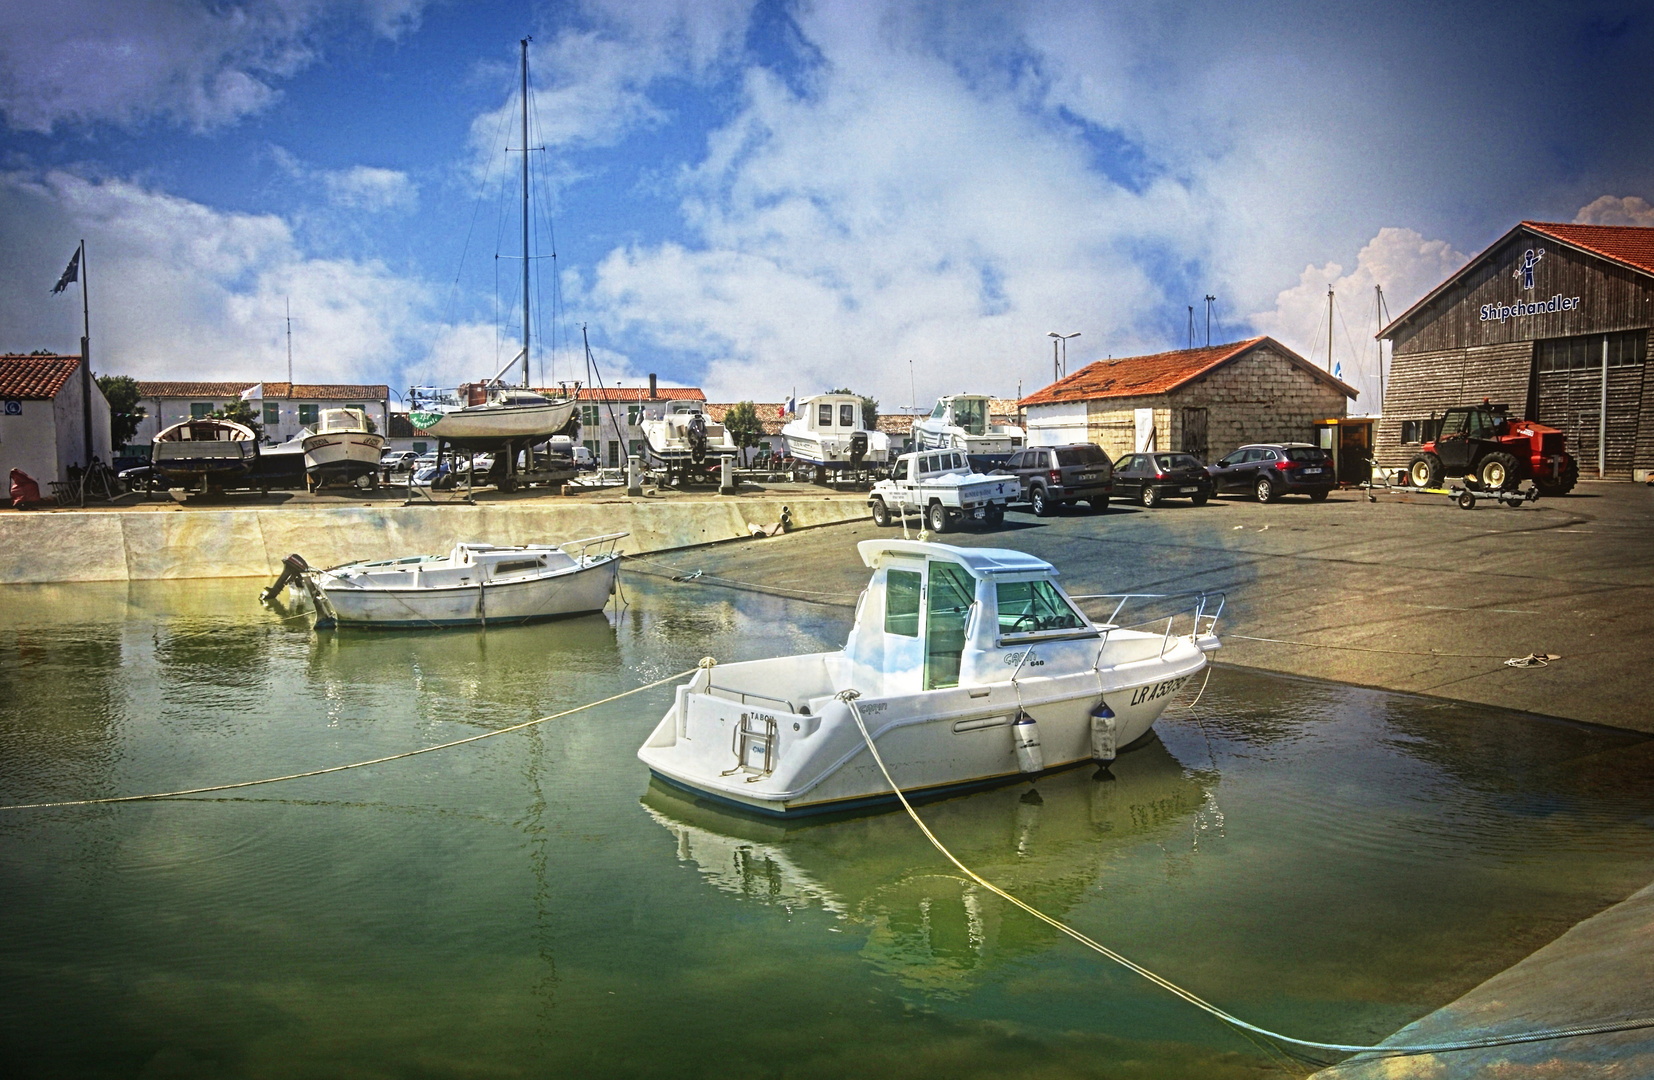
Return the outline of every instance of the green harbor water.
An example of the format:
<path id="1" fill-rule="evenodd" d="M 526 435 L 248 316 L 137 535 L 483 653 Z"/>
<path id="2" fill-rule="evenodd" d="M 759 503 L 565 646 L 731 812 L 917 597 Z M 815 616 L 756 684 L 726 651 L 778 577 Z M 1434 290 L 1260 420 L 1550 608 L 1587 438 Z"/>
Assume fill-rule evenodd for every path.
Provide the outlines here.
<path id="1" fill-rule="evenodd" d="M 982 1077 L 1303 1075 L 1311 1066 L 1260 1046 L 1026 917 L 954 874 L 899 811 L 790 827 L 722 812 L 652 784 L 634 752 L 671 701 L 665 687 L 525 731 L 356 771 L 203 797 L 124 805 L 0 811 L 0 1073 L 10 1077 Z M 928 806 L 921 813 L 963 860 L 1016 894 L 1244 1018 L 1307 1039 L 1379 1040 L 1654 879 L 1654 745 L 1632 736 L 1484 709 L 1220 668 L 1194 711 L 1175 709 L 1103 780 L 1087 768 Z M 0 588 L 0 805 L 163 791 L 277 775 L 386 755 L 516 724 L 692 667 L 702 655 L 730 661 L 834 647 L 847 629 L 849 610 L 632 577 L 619 613 L 522 628 L 440 632 L 322 633 L 257 606 L 258 581 Z"/>

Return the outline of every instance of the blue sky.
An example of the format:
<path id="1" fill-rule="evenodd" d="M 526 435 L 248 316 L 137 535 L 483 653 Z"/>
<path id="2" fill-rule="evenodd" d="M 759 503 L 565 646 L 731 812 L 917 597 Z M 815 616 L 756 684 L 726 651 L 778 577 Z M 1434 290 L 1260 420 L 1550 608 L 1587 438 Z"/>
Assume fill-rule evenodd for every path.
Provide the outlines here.
<path id="1" fill-rule="evenodd" d="M 733 0 L 481 4 L 419 0 L 69 0 L 55 5 L 0 3 L 0 349 L 78 348 L 79 298 L 46 295 L 82 235 L 90 253 L 95 368 L 151 378 L 283 378 L 286 368 L 283 305 L 292 303 L 294 370 L 299 381 L 451 382 L 488 375 L 513 356 L 520 331 L 517 249 L 514 156 L 517 39 L 533 35 L 536 311 L 535 330 L 558 347 L 535 349 L 535 382 L 581 374 L 579 327 L 587 325 L 607 381 L 633 384 L 651 371 L 720 399 L 774 399 L 848 383 L 897 408 L 947 392 L 1031 393 L 1051 375 L 1049 331 L 1074 332 L 1068 364 L 1185 345 L 1189 304 L 1205 341 L 1205 293 L 1217 295 L 1214 341 L 1268 332 L 1317 360 L 1325 359 L 1325 292 L 1338 292 L 1334 360 L 1373 403 L 1373 284 L 1399 312 L 1521 218 L 1654 225 L 1654 129 L 1643 114 L 1654 73 L 1654 19 L 1636 3 L 1400 5 L 794 2 Z"/>

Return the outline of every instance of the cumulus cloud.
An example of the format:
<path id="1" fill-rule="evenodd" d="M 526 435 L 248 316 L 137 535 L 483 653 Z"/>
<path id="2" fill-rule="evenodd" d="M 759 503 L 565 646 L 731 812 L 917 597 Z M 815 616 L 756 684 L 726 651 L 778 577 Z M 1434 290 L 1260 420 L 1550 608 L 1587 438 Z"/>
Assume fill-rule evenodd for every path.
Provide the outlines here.
<path id="1" fill-rule="evenodd" d="M 362 18 L 378 34 L 394 38 L 417 26 L 425 0 L 251 0 L 231 6 L 188 0 L 62 0 L 56 3 L 11 3 L 0 16 L 0 113 L 11 128 L 50 133 L 57 125 L 105 121 L 130 125 L 158 117 L 200 130 L 218 127 L 265 108 L 278 94 L 277 84 L 315 60 L 328 25 L 341 18 Z"/>
<path id="2" fill-rule="evenodd" d="M 301 381 L 336 382 L 399 381 L 407 358 L 427 355 L 432 295 L 425 283 L 397 275 L 378 262 L 309 256 L 300 246 L 287 222 L 274 215 L 227 213 L 122 180 L 91 181 L 62 171 L 42 175 L 0 174 L 0 247 L 12 254 L 0 267 L 0 324 L 7 338 L 0 349 L 77 351 L 81 317 L 79 299 L 47 294 L 79 237 L 86 237 L 95 369 L 150 379 L 285 378 L 285 304 L 292 300 L 295 376 Z"/>
<path id="3" fill-rule="evenodd" d="M 1575 224 L 1654 227 L 1654 206 L 1639 196 L 1619 197 L 1603 195 L 1580 209 L 1574 219 Z"/>
<path id="4" fill-rule="evenodd" d="M 330 170 L 310 166 L 283 148 L 273 146 L 270 151 L 279 168 L 296 180 L 318 188 L 332 206 L 345 210 L 370 213 L 410 213 L 418 207 L 419 188 L 405 172 L 363 165 L 337 170 Z"/>
<path id="5" fill-rule="evenodd" d="M 1273 309 L 1251 315 L 1250 323 L 1320 366 L 1327 365 L 1327 293 L 1330 286 L 1335 297 L 1332 343 L 1333 365 L 1361 395 L 1351 410 L 1359 412 L 1378 411 L 1379 349 L 1373 337 L 1379 329 L 1374 286 L 1383 288 L 1388 318 L 1394 318 L 1466 264 L 1469 258 L 1444 241 L 1426 239 L 1414 229 L 1383 228 L 1358 252 L 1354 269 L 1346 275 L 1339 263 L 1305 267 L 1296 286 L 1279 292 Z"/>

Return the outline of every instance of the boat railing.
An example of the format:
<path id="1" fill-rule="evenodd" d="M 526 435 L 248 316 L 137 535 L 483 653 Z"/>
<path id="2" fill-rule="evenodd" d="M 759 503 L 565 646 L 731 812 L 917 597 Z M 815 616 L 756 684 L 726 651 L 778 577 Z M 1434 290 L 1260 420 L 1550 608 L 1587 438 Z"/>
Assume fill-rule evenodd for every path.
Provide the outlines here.
<path id="1" fill-rule="evenodd" d="M 577 560 L 583 562 L 589 559 L 602 559 L 614 554 L 614 549 L 618 541 L 630 535 L 624 531 L 575 540 L 558 545 L 558 548 Z M 579 550 L 570 551 L 571 547 Z"/>
<path id="2" fill-rule="evenodd" d="M 705 693 L 723 696 L 729 699 L 738 701 L 742 705 L 750 704 L 749 698 L 784 706 L 789 714 L 797 714 L 798 710 L 791 700 L 753 692 L 737 690 L 733 688 L 716 686 L 709 679 Z"/>
<path id="3" fill-rule="evenodd" d="M 1198 591 L 1166 594 L 1133 593 L 1109 594 L 1070 594 L 1070 599 L 1077 601 L 1096 600 L 1117 601 L 1110 615 L 1100 626 L 1103 632 L 1103 639 L 1099 654 L 1099 661 L 1111 633 L 1116 630 L 1131 630 L 1159 626 L 1164 619 L 1159 657 L 1163 658 L 1172 643 L 1187 636 L 1192 643 L 1200 637 L 1215 634 L 1217 624 L 1226 603 L 1226 594 L 1221 591 Z M 1189 600 L 1163 616 L 1157 615 L 1133 623 L 1121 624 L 1118 620 L 1123 610 L 1134 600 L 1175 600 L 1184 598 Z M 1182 616 L 1189 616 L 1187 635 L 1175 632 Z"/>

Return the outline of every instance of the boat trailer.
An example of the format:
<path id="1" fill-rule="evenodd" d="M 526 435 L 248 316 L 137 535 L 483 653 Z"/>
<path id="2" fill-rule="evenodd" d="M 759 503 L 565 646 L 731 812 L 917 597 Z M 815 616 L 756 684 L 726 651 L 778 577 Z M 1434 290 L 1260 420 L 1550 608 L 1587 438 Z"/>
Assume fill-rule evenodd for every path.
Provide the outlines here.
<path id="1" fill-rule="evenodd" d="M 1422 487 L 1406 483 L 1391 483 L 1387 477 L 1382 485 L 1369 481 L 1358 486 L 1366 493 L 1369 502 L 1376 502 L 1378 493 L 1395 494 L 1420 494 L 1445 496 L 1464 510 L 1474 509 L 1479 499 L 1494 500 L 1514 510 L 1539 498 L 1538 487 L 1531 482 L 1525 487 L 1514 490 L 1487 490 L 1473 487 L 1468 483 L 1452 483 L 1437 487 Z"/>

